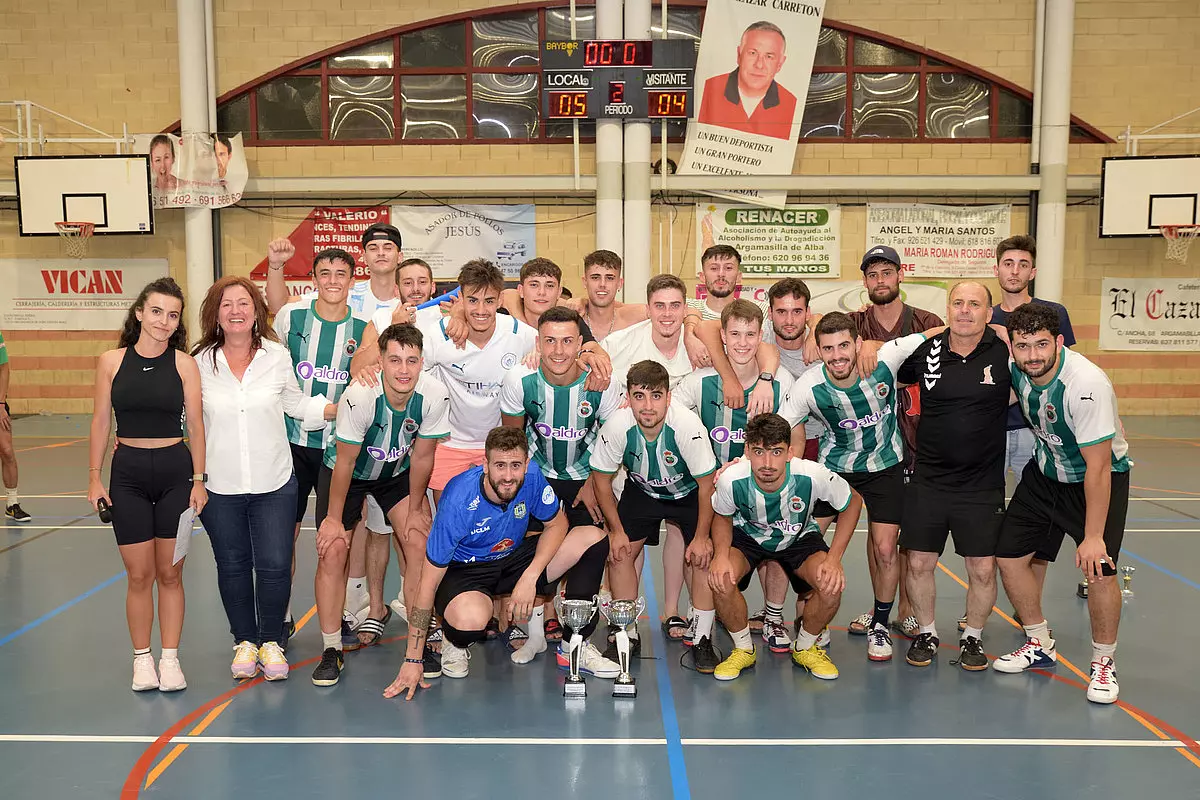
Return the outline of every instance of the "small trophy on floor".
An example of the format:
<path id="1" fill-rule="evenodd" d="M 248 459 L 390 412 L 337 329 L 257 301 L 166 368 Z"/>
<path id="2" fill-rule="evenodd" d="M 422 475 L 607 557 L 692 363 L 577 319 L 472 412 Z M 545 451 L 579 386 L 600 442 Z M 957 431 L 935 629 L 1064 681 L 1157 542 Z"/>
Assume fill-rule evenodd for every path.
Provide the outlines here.
<path id="1" fill-rule="evenodd" d="M 596 612 L 597 597 L 590 600 L 566 599 L 556 596 L 555 605 L 562 624 L 572 632 L 571 639 L 567 642 L 569 666 L 569 670 L 564 686 L 564 698 L 581 698 L 586 696 L 586 687 L 584 679 L 579 672 L 579 661 L 583 643 L 582 630 L 590 623 Z"/>
<path id="2" fill-rule="evenodd" d="M 1124 598 L 1130 598 L 1134 597 L 1134 592 L 1131 587 L 1133 574 L 1137 569 L 1131 565 L 1127 565 L 1120 568 L 1122 575 L 1122 588 L 1121 593 Z"/>
<path id="3" fill-rule="evenodd" d="M 630 624 L 635 624 L 646 606 L 645 597 L 640 597 L 636 600 L 612 600 L 606 605 L 601 605 L 601 611 L 611 625 L 616 627 L 615 639 L 620 669 L 620 673 L 614 683 L 613 696 L 634 698 L 637 694 L 636 681 L 630 674 L 630 640 L 627 629 Z"/>

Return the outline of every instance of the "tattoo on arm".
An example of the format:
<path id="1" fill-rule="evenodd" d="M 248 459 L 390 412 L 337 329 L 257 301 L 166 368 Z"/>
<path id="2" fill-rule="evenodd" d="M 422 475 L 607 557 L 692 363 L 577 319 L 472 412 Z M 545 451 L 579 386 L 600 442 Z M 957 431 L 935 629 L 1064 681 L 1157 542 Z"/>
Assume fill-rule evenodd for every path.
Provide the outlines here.
<path id="1" fill-rule="evenodd" d="M 415 634 L 428 632 L 432 621 L 432 609 L 414 609 L 409 612 L 409 619 L 408 619 L 410 630 Z"/>

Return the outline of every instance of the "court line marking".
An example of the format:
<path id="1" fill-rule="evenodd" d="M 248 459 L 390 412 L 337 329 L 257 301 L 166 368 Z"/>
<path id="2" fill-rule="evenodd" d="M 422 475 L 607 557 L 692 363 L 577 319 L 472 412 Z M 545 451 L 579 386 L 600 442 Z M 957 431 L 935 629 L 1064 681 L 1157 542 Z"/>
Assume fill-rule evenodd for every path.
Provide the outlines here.
<path id="1" fill-rule="evenodd" d="M 92 596 L 102 590 L 122 579 L 126 576 L 126 571 L 121 572 L 100 583 L 83 593 L 36 619 L 26 624 L 14 631 L 0 638 L 0 646 L 4 645 L 39 626 Z"/>
<path id="2" fill-rule="evenodd" d="M 343 744 L 348 745 L 427 745 L 540 746 L 547 745 L 570 746 L 666 746 L 666 738 L 584 738 L 492 737 L 321 737 L 299 736 L 212 736 L 189 734 L 173 737 L 170 742 L 186 746 L 196 744 L 303 745 Z M 1146 748 L 1176 748 L 1185 744 L 1178 740 L 1140 739 L 1098 739 L 900 738 L 740 739 L 690 738 L 680 740 L 681 745 L 699 747 L 782 747 L 897 746 L 966 746 Z M 158 737 L 143 735 L 2 734 L 0 742 L 15 743 L 86 744 L 110 743 L 119 744 L 156 742 Z M 209 721 L 231 703 L 231 699 L 210 711 L 204 721 Z"/>
<path id="3" fill-rule="evenodd" d="M 655 672 L 668 759 L 673 794 L 674 800 L 691 800 L 690 789 L 669 670 L 666 661 L 673 649 L 668 649 L 664 634 L 659 626 L 651 625 L 651 634 L 654 638 L 655 648 L 659 655 L 655 659 Z M 643 572 L 647 610 L 651 620 L 658 619 L 657 599 L 652 570 L 646 568 Z"/>
<path id="4" fill-rule="evenodd" d="M 1150 567 L 1168 576 L 1177 580 L 1194 589 L 1200 590 L 1200 584 L 1152 561 L 1136 554 L 1126 549 L 1121 549 L 1121 555 L 1126 556 L 1140 563 Z"/>
<path id="5" fill-rule="evenodd" d="M 48 444 L 22 448 L 14 450 L 15 453 L 23 453 L 43 449 L 53 449 L 65 447 L 80 443 L 90 441 L 87 437 L 59 442 L 52 444 Z"/>

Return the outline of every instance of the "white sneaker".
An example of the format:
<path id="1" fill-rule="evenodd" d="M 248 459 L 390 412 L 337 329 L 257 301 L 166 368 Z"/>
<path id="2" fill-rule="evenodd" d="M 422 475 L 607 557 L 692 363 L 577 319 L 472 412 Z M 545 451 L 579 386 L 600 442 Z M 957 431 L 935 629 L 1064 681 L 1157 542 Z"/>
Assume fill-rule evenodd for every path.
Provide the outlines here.
<path id="1" fill-rule="evenodd" d="M 159 662 L 160 681 L 159 686 L 160 691 L 167 692 L 179 691 L 187 688 L 186 680 L 181 668 L 178 658 L 170 658 L 162 657 Z"/>
<path id="2" fill-rule="evenodd" d="M 618 663 L 604 657 L 595 645 L 586 640 L 581 646 L 579 657 L 579 668 L 581 673 L 589 674 L 602 679 L 615 679 L 620 673 L 620 667 Z M 564 658 L 566 654 L 564 649 Z"/>
<path id="3" fill-rule="evenodd" d="M 134 656 L 132 687 L 132 691 L 146 691 L 158 689 L 160 684 L 155 668 L 153 656 L 148 654 Z"/>
<path id="4" fill-rule="evenodd" d="M 1092 702 L 1102 704 L 1112 704 L 1118 699 L 1119 687 L 1116 677 L 1114 661 L 1111 657 L 1105 656 L 1099 660 L 1091 663 L 1091 677 L 1087 691 L 1087 699 Z"/>
<path id="5" fill-rule="evenodd" d="M 449 678 L 464 678 L 468 676 L 470 655 L 469 650 L 457 647 L 447 639 L 442 642 L 441 659 L 442 675 Z"/>
<path id="6" fill-rule="evenodd" d="M 401 593 L 388 604 L 397 617 L 406 622 L 407 622 L 407 610 L 403 601 L 403 594 Z"/>
<path id="7" fill-rule="evenodd" d="M 780 623 L 770 620 L 765 620 L 762 628 L 761 635 L 769 650 L 774 653 L 788 653 L 791 649 L 792 641 L 785 627 Z"/>
<path id="8" fill-rule="evenodd" d="M 875 624 L 867 632 L 867 653 L 869 660 L 877 662 L 890 661 L 893 655 L 893 647 L 891 638 L 887 628 L 880 624 Z"/>
<path id="9" fill-rule="evenodd" d="M 1038 638 L 1027 639 L 1025 644 L 1011 653 L 997 657 L 992 663 L 993 670 L 1004 673 L 1015 674 L 1031 669 L 1047 669 L 1055 666 L 1057 657 L 1055 648 L 1052 644 L 1048 647 L 1044 646 Z"/>
<path id="10" fill-rule="evenodd" d="M 827 649 L 830 647 L 831 639 L 830 630 L 828 626 L 826 626 L 819 635 L 816 641 L 817 646 L 823 649 Z"/>

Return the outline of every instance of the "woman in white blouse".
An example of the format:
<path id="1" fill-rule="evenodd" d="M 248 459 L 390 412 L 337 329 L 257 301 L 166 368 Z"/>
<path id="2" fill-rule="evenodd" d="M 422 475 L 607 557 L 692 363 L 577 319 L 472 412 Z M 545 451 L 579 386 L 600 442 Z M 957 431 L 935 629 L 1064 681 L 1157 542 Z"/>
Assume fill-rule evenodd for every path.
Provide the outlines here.
<path id="1" fill-rule="evenodd" d="M 280 643 L 290 592 L 297 488 L 283 415 L 299 418 L 304 429 L 319 429 L 337 410 L 320 396 L 308 397 L 298 388 L 289 354 L 267 323 L 267 307 L 257 287 L 244 277 L 231 276 L 220 279 L 208 291 L 200 311 L 201 337 L 193 352 L 200 371 L 206 439 L 209 502 L 200 517 L 211 540 L 218 576 L 218 587 L 235 642 L 231 671 L 234 678 L 254 678 L 260 666 L 267 681 L 287 678 L 288 664 Z"/>

